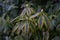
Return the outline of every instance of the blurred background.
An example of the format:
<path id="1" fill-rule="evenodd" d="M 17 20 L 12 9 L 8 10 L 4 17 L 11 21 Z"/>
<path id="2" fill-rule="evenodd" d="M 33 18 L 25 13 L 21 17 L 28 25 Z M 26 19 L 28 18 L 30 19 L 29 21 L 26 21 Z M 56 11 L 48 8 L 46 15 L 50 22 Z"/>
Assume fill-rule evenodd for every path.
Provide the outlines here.
<path id="1" fill-rule="evenodd" d="M 60 0 L 0 0 L 0 40 L 60 40 Z M 29 20 L 28 22 L 28 17 L 29 18 L 32 18 L 30 19 Z M 48 26 L 47 27 L 47 28 L 44 27 Z M 44 21 L 43 19 L 44 16 Z"/>

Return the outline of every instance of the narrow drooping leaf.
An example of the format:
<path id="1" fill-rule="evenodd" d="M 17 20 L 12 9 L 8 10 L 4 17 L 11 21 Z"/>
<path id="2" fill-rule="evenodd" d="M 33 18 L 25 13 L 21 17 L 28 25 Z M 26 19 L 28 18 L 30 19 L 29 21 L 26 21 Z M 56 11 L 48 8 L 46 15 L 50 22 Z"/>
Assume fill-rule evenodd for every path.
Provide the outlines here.
<path id="1" fill-rule="evenodd" d="M 38 23 L 39 29 L 42 29 L 43 24 L 43 20 L 44 21 L 42 16 L 40 16 L 38 20 Z"/>
<path id="2" fill-rule="evenodd" d="M 44 15 L 44 22 L 47 29 L 48 29 L 50 22 L 50 21 L 46 15 Z"/>
<path id="3" fill-rule="evenodd" d="M 30 22 L 26 21 L 25 26 L 25 30 L 24 30 L 27 34 L 29 31 L 29 23 Z"/>

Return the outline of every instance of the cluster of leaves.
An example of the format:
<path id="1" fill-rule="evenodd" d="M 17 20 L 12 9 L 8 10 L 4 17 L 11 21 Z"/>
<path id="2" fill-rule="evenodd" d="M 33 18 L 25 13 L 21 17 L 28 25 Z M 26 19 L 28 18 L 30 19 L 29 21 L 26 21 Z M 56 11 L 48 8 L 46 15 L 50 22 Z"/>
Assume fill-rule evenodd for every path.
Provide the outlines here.
<path id="1" fill-rule="evenodd" d="M 8 1 L 3 1 L 3 3 L 4 3 L 2 7 L 3 7 L 3 12 L 2 10 L 3 13 L 1 17 L 0 18 L 0 40 L 55 40 L 55 38 L 53 37 L 60 36 L 60 17 L 59 19 L 60 15 L 60 3 L 55 3 L 53 4 L 52 2 L 48 1 L 45 6 L 45 4 L 44 3 L 44 7 L 42 10 L 43 5 L 35 5 L 35 3 L 28 2 L 24 2 L 21 7 L 22 9 L 23 7 L 23 9 L 20 15 L 18 15 L 18 13 L 17 0 L 15 3 L 11 0 L 9 1 L 7 0 Z M 10 2 L 11 1 L 11 4 L 7 4 L 7 2 Z M 1 7 L 0 9 L 1 11 Z"/>

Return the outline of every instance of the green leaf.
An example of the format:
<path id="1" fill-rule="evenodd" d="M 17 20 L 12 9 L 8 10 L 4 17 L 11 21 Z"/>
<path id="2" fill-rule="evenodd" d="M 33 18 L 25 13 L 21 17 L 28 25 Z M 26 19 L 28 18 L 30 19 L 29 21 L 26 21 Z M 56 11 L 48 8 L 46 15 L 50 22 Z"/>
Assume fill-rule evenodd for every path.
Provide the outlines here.
<path id="1" fill-rule="evenodd" d="M 41 30 L 43 26 L 43 20 L 44 22 L 43 16 L 40 16 L 38 20 L 38 28 Z"/>
<path id="2" fill-rule="evenodd" d="M 24 26 L 24 23 L 16 23 L 16 24 L 13 29 L 12 32 L 12 33 L 16 32 L 16 30 L 18 34 L 20 31 L 21 30 L 22 30 Z M 17 31 L 17 30 L 18 30 L 19 31 Z"/>
<path id="3" fill-rule="evenodd" d="M 29 31 L 29 26 L 30 28 L 29 23 L 27 20 L 25 23 L 25 27 L 24 30 L 27 34 Z"/>
<path id="4" fill-rule="evenodd" d="M 48 29 L 50 24 L 50 21 L 46 15 L 44 15 L 44 22 L 46 29 Z"/>
<path id="5" fill-rule="evenodd" d="M 6 21 L 2 18 L 0 18 L 0 32 L 2 32 L 6 26 Z"/>
<path id="6" fill-rule="evenodd" d="M 31 23 L 30 21 L 29 26 L 30 24 L 30 29 L 33 33 L 35 30 L 35 26 L 32 21 Z"/>

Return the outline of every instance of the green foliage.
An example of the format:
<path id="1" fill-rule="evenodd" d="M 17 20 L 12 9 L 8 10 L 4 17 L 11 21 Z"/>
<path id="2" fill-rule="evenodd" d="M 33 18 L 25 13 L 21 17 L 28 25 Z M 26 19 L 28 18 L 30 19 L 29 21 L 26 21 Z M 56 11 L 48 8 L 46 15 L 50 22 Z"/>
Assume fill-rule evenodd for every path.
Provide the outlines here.
<path id="1" fill-rule="evenodd" d="M 0 16 L 0 40 L 53 40 L 56 38 L 54 37 L 58 38 L 55 36 L 60 36 L 60 3 L 54 3 L 54 4 L 49 1 L 47 3 L 47 0 L 45 5 L 43 2 L 43 5 L 41 1 L 41 4 L 37 3 L 35 5 L 35 3 L 28 1 L 30 2 L 26 2 L 23 0 L 25 2 L 21 5 L 21 9 L 23 9 L 21 13 L 20 11 L 21 14 L 18 15 L 18 8 L 16 4 L 19 2 L 14 3 L 16 2 L 12 1 L 11 5 L 8 7 L 9 3 L 8 5 L 7 3 L 11 1 L 4 1 L 2 2 L 6 3 L 6 7 L 7 6 L 5 9 L 1 9 L 0 7 L 0 10 L 3 10 L 3 14 L 1 13 L 2 16 Z M 44 4 L 44 8 L 43 6 Z M 36 3 L 36 0 L 35 1 Z M 36 5 L 37 4 L 37 7 Z"/>

